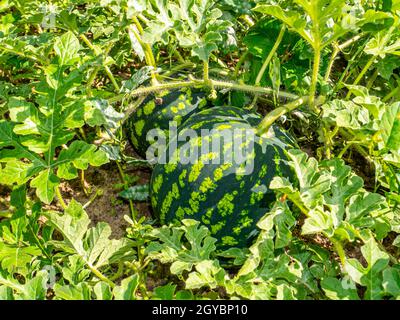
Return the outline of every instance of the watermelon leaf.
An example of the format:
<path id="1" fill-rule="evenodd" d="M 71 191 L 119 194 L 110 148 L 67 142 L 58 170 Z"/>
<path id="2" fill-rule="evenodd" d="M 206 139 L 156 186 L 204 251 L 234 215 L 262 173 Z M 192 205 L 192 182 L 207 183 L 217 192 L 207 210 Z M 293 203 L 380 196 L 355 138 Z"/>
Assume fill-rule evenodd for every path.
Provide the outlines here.
<path id="1" fill-rule="evenodd" d="M 135 201 L 147 201 L 149 198 L 149 185 L 147 184 L 145 185 L 138 185 L 130 187 L 127 189 L 119 193 L 119 196 L 125 199 Z"/>

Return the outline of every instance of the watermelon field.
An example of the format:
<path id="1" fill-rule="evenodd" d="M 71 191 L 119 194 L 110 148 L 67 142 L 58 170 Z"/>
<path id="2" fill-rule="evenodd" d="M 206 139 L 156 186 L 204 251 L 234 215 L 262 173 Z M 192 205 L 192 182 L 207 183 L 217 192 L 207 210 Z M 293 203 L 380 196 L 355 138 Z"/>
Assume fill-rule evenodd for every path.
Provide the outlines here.
<path id="1" fill-rule="evenodd" d="M 400 0 L 191 0 L 0 0 L 0 300 L 395 300 L 400 298 Z"/>

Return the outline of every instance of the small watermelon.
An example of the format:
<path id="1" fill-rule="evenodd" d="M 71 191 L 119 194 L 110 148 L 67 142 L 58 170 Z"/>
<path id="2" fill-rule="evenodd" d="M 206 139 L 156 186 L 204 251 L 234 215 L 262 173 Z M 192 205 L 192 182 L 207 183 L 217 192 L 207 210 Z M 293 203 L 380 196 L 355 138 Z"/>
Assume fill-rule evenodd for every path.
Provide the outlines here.
<path id="1" fill-rule="evenodd" d="M 149 95 L 128 119 L 125 125 L 128 137 L 138 154 L 145 157 L 146 151 L 151 144 L 147 139 L 148 132 L 153 129 L 163 130 L 167 138 L 170 121 L 176 121 L 178 126 L 194 113 L 201 109 L 205 108 L 209 106 L 205 93 L 188 88 L 184 88 L 179 90 Z"/>
<path id="2" fill-rule="evenodd" d="M 286 162 L 286 150 L 293 147 L 294 141 L 283 131 L 276 126 L 272 126 L 269 132 L 261 137 L 255 134 L 254 124 L 259 122 L 260 118 L 241 109 L 230 107 L 216 107 L 195 114 L 181 126 L 179 134 L 183 137 L 194 130 L 199 136 L 191 139 L 187 142 L 183 139 L 171 139 L 165 153 L 168 161 L 164 164 L 158 162 L 153 171 L 150 191 L 154 213 L 161 223 L 177 222 L 185 218 L 196 219 L 209 227 L 213 236 L 218 239 L 218 247 L 222 249 L 233 246 L 238 247 L 245 247 L 249 245 L 257 233 L 256 223 L 271 207 L 275 199 L 275 194 L 268 188 L 273 176 L 291 177 L 292 173 Z M 248 150 L 242 154 L 248 160 L 249 168 L 245 162 L 234 161 L 238 150 L 246 150 L 248 146 Z M 230 133 L 235 140 L 221 140 L 225 135 Z M 189 156 L 197 153 L 196 161 L 188 161 Z M 235 149 L 234 141 L 238 141 L 242 149 Z M 203 129 L 209 129 L 208 133 Z"/>

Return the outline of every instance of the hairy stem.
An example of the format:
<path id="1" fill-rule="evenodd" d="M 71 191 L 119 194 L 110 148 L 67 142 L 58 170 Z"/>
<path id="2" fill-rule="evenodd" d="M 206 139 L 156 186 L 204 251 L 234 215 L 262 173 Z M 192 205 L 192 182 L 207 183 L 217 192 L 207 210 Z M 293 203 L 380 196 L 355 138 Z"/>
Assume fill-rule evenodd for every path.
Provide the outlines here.
<path id="1" fill-rule="evenodd" d="M 283 24 L 281 28 L 277 38 L 274 44 L 274 45 L 269 53 L 257 75 L 255 82 L 256 87 L 257 86 L 259 85 L 264 74 L 270 62 L 278 48 L 283 38 L 286 28 L 284 24 Z"/>
<path id="2" fill-rule="evenodd" d="M 128 188 L 128 184 L 126 180 L 125 175 L 121 166 L 119 162 L 120 161 L 116 161 L 117 167 L 120 174 L 121 178 L 122 181 L 126 188 L 127 186 Z M 133 221 L 135 221 L 136 223 L 137 212 L 133 204 L 133 201 L 131 200 L 129 200 L 129 204 L 132 217 Z"/>
<path id="3" fill-rule="evenodd" d="M 203 66 L 203 80 L 205 84 L 209 83 L 210 79 L 209 81 L 209 63 L 208 61 L 204 61 Z"/>
<path id="4" fill-rule="evenodd" d="M 67 209 L 67 206 L 62 196 L 61 191 L 59 186 L 58 184 L 55 188 L 55 192 L 58 200 L 61 206 L 64 210 Z"/>
<path id="5" fill-rule="evenodd" d="M 337 158 L 341 159 L 347 151 L 351 145 L 356 144 L 361 142 L 358 141 L 347 141 L 345 145 L 338 155 L 337 154 Z"/>
<path id="6" fill-rule="evenodd" d="M 156 61 L 151 47 L 149 43 L 144 43 L 141 38 L 140 35 L 134 33 L 137 39 L 141 45 L 145 53 L 146 61 L 147 65 L 151 66 L 154 68 L 151 73 L 152 80 L 153 84 L 159 83 L 158 82 L 157 77 L 155 72 L 156 68 Z M 144 30 L 140 23 L 140 22 L 137 17 L 132 17 L 133 21 L 137 28 L 140 34 L 143 34 Z"/>
<path id="7" fill-rule="evenodd" d="M 340 259 L 342 266 L 344 266 L 346 258 L 345 253 L 343 246 L 341 242 L 331 237 L 328 237 L 328 238 L 332 243 L 334 247 L 335 251 L 338 255 Z"/>
<path id="8" fill-rule="evenodd" d="M 333 65 L 337 55 L 340 51 L 338 46 L 336 45 L 335 45 L 331 56 L 328 65 L 327 70 L 325 74 L 324 79 L 325 82 L 329 81 L 329 80 Z"/>
<path id="9" fill-rule="evenodd" d="M 115 283 L 102 274 L 102 273 L 93 266 L 91 264 L 87 263 L 88 266 L 91 271 L 96 277 L 105 282 L 109 284 L 111 288 L 113 288 L 115 287 Z"/>
<path id="10" fill-rule="evenodd" d="M 8 48 L 2 45 L 0 45 L 0 50 L 8 52 L 21 57 L 32 60 L 34 62 L 40 63 L 41 61 L 41 59 L 39 59 L 36 57 L 32 55 L 28 55 L 22 52 L 15 50 L 11 48 Z M 47 59 L 46 60 L 47 62 Z"/>
<path id="11" fill-rule="evenodd" d="M 371 56 L 371 57 L 366 64 L 353 83 L 353 85 L 357 85 L 361 80 L 364 76 L 367 71 L 368 71 L 375 60 L 376 58 L 375 56 Z M 346 96 L 346 99 L 349 99 L 352 93 L 349 91 Z"/>
<path id="12" fill-rule="evenodd" d="M 360 144 L 359 144 L 354 143 L 350 145 L 354 147 L 358 153 L 360 153 L 368 162 L 372 163 L 370 156 L 367 151 L 364 150 Z M 340 128 L 339 131 L 340 134 L 348 141 L 352 140 L 354 136 L 350 133 L 344 128 Z"/>
<path id="13" fill-rule="evenodd" d="M 258 73 L 255 82 L 255 86 L 259 86 L 261 82 L 261 80 L 270 62 L 277 50 L 283 38 L 286 28 L 284 24 L 283 24 L 276 40 L 273 47 L 269 53 L 262 66 Z M 251 104 L 249 108 L 251 109 L 255 108 L 258 99 L 258 95 L 255 95 Z"/>
<path id="14" fill-rule="evenodd" d="M 92 196 L 83 206 L 84 210 L 85 209 L 92 204 L 97 197 L 103 194 L 103 190 L 99 189 L 97 189 Z"/>
<path id="15" fill-rule="evenodd" d="M 331 152 L 333 148 L 333 139 L 338 132 L 339 131 L 339 127 L 337 126 L 334 127 L 333 131 L 330 130 L 330 126 L 323 126 L 322 130 L 323 134 L 323 137 L 325 141 L 325 154 L 327 159 L 331 159 L 332 152 Z"/>
<path id="16" fill-rule="evenodd" d="M 86 187 L 85 174 L 84 170 L 80 170 L 80 182 L 85 195 L 88 196 L 89 194 L 89 192 L 87 188 Z"/>
<path id="17" fill-rule="evenodd" d="M 193 68 L 196 67 L 196 64 L 192 62 L 185 62 L 176 66 L 169 69 L 169 70 L 162 74 L 162 77 L 168 77 L 183 69 L 189 68 Z"/>
<path id="18" fill-rule="evenodd" d="M 103 68 L 104 68 L 106 73 L 113 85 L 116 91 L 119 92 L 120 90 L 120 88 L 116 80 L 109 67 L 103 63 Z M 94 53 L 96 55 L 101 55 L 101 52 L 99 52 L 99 49 L 94 46 L 84 34 L 80 34 L 79 36 L 85 43 Z"/>
<path id="19" fill-rule="evenodd" d="M 300 202 L 295 198 L 288 195 L 288 199 L 295 204 L 302 213 L 307 217 L 309 217 L 309 213 L 307 208 Z"/>
<path id="20" fill-rule="evenodd" d="M 109 67 L 109 66 L 104 65 L 103 68 L 104 66 L 105 71 L 112 83 L 116 91 L 119 92 L 120 90 L 120 88 L 118 84 Z"/>
<path id="21" fill-rule="evenodd" d="M 237 79 L 239 72 L 239 71 L 247 56 L 249 52 L 247 51 L 243 53 L 239 59 L 236 65 L 235 64 L 234 73 L 234 78 Z"/>
<path id="22" fill-rule="evenodd" d="M 147 87 L 143 87 L 133 90 L 128 94 L 123 94 L 113 97 L 108 100 L 111 104 L 122 100 L 128 96 L 134 97 L 137 96 L 148 95 L 148 94 L 165 90 L 170 90 L 182 88 L 187 87 L 191 87 L 202 86 L 207 87 L 222 88 L 234 90 L 242 91 L 254 94 L 268 95 L 272 95 L 275 91 L 271 88 L 265 87 L 258 87 L 250 85 L 241 84 L 222 81 L 210 79 L 208 83 L 204 83 L 203 80 L 191 78 L 190 80 L 165 83 L 162 83 Z M 295 99 L 300 98 L 296 95 L 282 91 L 280 91 L 277 95 L 282 98 Z"/>
<path id="23" fill-rule="evenodd" d="M 7 211 L 0 211 L 0 218 L 11 218 L 13 214 L 11 212 Z"/>
<path id="24" fill-rule="evenodd" d="M 310 107 L 314 112 L 318 111 L 315 105 L 315 96 L 317 83 L 318 79 L 320 63 L 321 53 L 321 49 L 319 45 L 316 45 L 314 49 L 314 55 L 313 66 L 311 82 L 309 94 L 309 103 Z"/>
<path id="25" fill-rule="evenodd" d="M 309 97 L 302 97 L 285 105 L 277 108 L 268 113 L 262 120 L 258 126 L 257 131 L 258 134 L 261 135 L 267 132 L 273 123 L 282 116 L 287 113 L 297 108 L 302 105 L 308 101 Z"/>
<path id="26" fill-rule="evenodd" d="M 334 49 L 332 53 L 331 57 L 329 61 L 327 70 L 325 74 L 324 79 L 326 81 L 328 81 L 331 73 L 334 62 L 338 53 L 342 51 L 346 48 L 360 39 L 363 35 L 361 34 L 359 34 L 346 41 L 340 45 L 334 44 Z"/>
<path id="27" fill-rule="evenodd" d="M 117 280 L 123 275 L 124 271 L 124 264 L 123 262 L 119 262 L 118 265 L 118 269 L 116 273 L 111 277 L 110 278 L 111 281 L 113 281 Z"/>
<path id="28" fill-rule="evenodd" d="M 386 102 L 390 100 L 390 99 L 398 94 L 400 94 L 400 84 L 399 82 L 399 86 L 394 89 L 381 100 L 384 102 Z"/>
<path id="29" fill-rule="evenodd" d="M 370 90 L 373 84 L 378 76 L 378 69 L 375 69 L 375 71 L 369 80 L 366 86 L 367 89 Z"/>

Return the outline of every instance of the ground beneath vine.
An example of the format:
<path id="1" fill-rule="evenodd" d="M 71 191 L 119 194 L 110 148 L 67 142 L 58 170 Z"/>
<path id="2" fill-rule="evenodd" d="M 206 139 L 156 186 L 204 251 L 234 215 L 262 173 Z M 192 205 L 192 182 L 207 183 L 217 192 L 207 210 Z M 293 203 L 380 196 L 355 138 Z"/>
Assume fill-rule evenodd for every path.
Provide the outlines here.
<path id="1" fill-rule="evenodd" d="M 80 179 L 64 182 L 60 187 L 64 200 L 68 203 L 72 198 L 84 205 L 89 201 L 93 194 L 98 190 L 102 189 L 102 195 L 96 197 L 96 199 L 91 203 L 85 209 L 94 225 L 102 221 L 107 223 L 111 226 L 112 232 L 112 238 L 120 238 L 124 236 L 128 223 L 124 220 L 124 215 L 130 216 L 131 214 L 129 206 L 129 202 L 117 196 L 122 190 L 121 186 L 122 180 L 116 164 L 112 162 L 99 168 L 93 167 L 89 167 L 85 174 L 85 181 L 91 190 L 91 194 L 85 195 Z M 150 169 L 140 168 L 131 168 L 127 165 L 124 169 L 124 173 L 132 177 L 137 177 L 137 184 L 144 184 L 149 183 L 151 175 Z M 151 216 L 151 208 L 150 203 L 144 202 L 140 203 L 133 203 L 140 216 Z M 126 155 L 137 157 L 129 144 L 124 151 Z M 61 210 L 61 207 L 56 203 L 57 210 Z"/>

